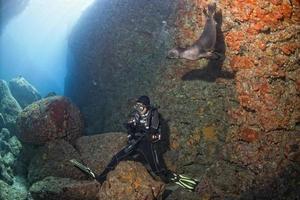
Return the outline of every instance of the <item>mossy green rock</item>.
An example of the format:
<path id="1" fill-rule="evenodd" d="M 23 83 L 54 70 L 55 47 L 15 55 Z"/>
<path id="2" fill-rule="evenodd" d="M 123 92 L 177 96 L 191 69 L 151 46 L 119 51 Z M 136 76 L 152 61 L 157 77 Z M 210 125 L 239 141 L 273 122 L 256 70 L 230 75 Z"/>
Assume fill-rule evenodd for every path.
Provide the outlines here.
<path id="1" fill-rule="evenodd" d="M 3 157 L 2 160 L 4 164 L 8 166 L 12 166 L 16 158 L 11 152 L 7 152 Z"/>
<path id="2" fill-rule="evenodd" d="M 3 181 L 1 179 L 0 182 L 0 199 L 3 200 L 27 200 L 28 195 L 27 192 L 23 186 L 19 185 L 12 185 L 14 186 L 9 185 Z"/>
<path id="3" fill-rule="evenodd" d="M 22 108 L 21 107 L 14 97 L 13 97 L 6 81 L 2 80 L 0 80 L 0 113 L 2 114 L 2 118 L 5 120 L 0 120 L 5 122 L 5 124 L 4 126 L 14 132 L 15 130 L 15 125 L 18 114 L 22 111 Z"/>
<path id="4" fill-rule="evenodd" d="M 16 136 L 11 137 L 8 141 L 8 145 L 9 143 L 11 153 L 15 156 L 18 156 L 22 149 L 22 145 L 21 143 Z"/>
<path id="5" fill-rule="evenodd" d="M 35 87 L 28 82 L 24 77 L 20 76 L 18 77 L 13 79 L 9 81 L 9 87 L 13 96 L 19 103 L 22 108 L 23 108 L 32 103 L 41 99 L 41 96 Z"/>
<path id="6" fill-rule="evenodd" d="M 0 129 L 4 128 L 5 126 L 5 121 L 3 116 L 1 112 L 0 115 Z"/>
<path id="7" fill-rule="evenodd" d="M 10 133 L 8 129 L 6 128 L 2 128 L 1 131 L 0 136 L 0 140 L 8 140 L 10 137 Z"/>

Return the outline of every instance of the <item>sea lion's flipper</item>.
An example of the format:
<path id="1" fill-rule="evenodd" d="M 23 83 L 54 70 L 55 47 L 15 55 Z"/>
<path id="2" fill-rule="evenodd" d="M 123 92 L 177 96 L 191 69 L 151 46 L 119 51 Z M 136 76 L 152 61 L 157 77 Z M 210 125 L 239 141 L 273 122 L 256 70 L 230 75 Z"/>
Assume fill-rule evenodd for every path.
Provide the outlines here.
<path id="1" fill-rule="evenodd" d="M 208 18 L 211 17 L 213 17 L 216 11 L 216 3 L 212 3 L 208 5 L 207 10 L 205 7 L 203 10 L 204 15 Z"/>

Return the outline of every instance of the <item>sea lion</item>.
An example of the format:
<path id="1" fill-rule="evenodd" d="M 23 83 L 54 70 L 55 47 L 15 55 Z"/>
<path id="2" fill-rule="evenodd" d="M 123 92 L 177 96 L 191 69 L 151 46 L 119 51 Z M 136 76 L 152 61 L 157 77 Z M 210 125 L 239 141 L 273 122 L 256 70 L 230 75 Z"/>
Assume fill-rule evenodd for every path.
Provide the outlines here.
<path id="1" fill-rule="evenodd" d="M 216 3 L 208 4 L 208 8 L 203 10 L 204 15 L 206 16 L 206 20 L 204 28 L 202 34 L 201 34 L 199 39 L 192 45 L 190 47 L 184 48 L 177 47 L 170 50 L 167 57 L 172 59 L 177 58 L 181 58 L 189 60 L 197 60 L 203 58 L 207 58 L 214 59 L 219 58 L 219 57 L 218 53 L 214 52 L 215 42 L 216 44 L 217 31 L 216 29 L 217 23 L 214 18 L 214 15 L 216 11 Z"/>

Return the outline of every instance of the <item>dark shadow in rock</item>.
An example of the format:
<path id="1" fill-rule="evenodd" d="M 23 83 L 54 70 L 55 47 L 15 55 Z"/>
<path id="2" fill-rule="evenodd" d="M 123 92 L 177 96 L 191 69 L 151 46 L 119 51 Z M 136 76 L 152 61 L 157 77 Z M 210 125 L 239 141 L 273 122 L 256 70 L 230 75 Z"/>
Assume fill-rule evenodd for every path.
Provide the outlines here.
<path id="1" fill-rule="evenodd" d="M 218 59 L 210 59 L 208 63 L 204 68 L 198 69 L 193 70 L 183 75 L 181 79 L 184 81 L 199 80 L 201 80 L 209 82 L 215 82 L 217 78 L 232 79 L 234 79 L 235 75 L 234 73 L 222 70 L 223 63 L 225 59 L 225 57 L 226 47 L 223 33 L 221 29 L 222 25 L 222 12 L 220 11 L 215 14 L 215 19 L 218 24 L 217 25 L 217 38 L 215 48 L 215 52 L 216 52 L 220 55 Z"/>
<path id="2" fill-rule="evenodd" d="M 162 136 L 162 140 L 160 145 L 161 147 L 161 152 L 159 153 L 164 153 L 169 150 L 170 144 L 170 129 L 168 123 L 169 120 L 164 119 L 162 115 L 160 114 L 161 131 Z"/>
<path id="3" fill-rule="evenodd" d="M 210 61 L 206 68 L 193 70 L 185 74 L 182 78 L 183 81 L 202 80 L 208 82 L 215 82 L 217 78 L 232 79 L 234 79 L 235 76 L 234 73 L 229 72 L 225 71 L 222 71 L 220 62 L 224 62 L 222 61 Z"/>
<path id="4" fill-rule="evenodd" d="M 299 188 L 300 174 L 299 165 L 295 162 L 292 161 L 290 164 L 285 167 L 286 168 L 281 171 L 277 171 L 279 172 L 272 178 L 266 178 L 264 182 L 249 188 L 249 190 L 241 194 L 241 199 L 271 199 L 275 200 L 286 199 L 300 199 L 300 192 Z"/>

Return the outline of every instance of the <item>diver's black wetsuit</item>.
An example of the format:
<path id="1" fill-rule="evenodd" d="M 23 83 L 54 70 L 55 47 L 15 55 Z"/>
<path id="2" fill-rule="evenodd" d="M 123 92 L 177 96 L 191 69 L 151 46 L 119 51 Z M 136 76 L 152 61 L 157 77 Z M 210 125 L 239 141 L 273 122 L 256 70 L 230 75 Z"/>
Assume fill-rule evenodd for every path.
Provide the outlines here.
<path id="1" fill-rule="evenodd" d="M 106 178 L 108 172 L 114 169 L 118 163 L 118 162 L 136 154 L 141 155 L 146 163 L 150 166 L 151 171 L 157 175 L 165 182 L 169 182 L 170 177 L 172 177 L 172 173 L 168 170 L 166 168 L 162 155 L 162 153 L 158 152 L 160 143 L 160 123 L 158 110 L 154 108 L 150 108 L 144 115 L 139 114 L 138 112 L 134 112 L 130 119 L 126 124 L 128 131 L 128 145 L 116 154 L 114 156 L 103 172 L 95 178 L 100 182 L 103 182 Z"/>

